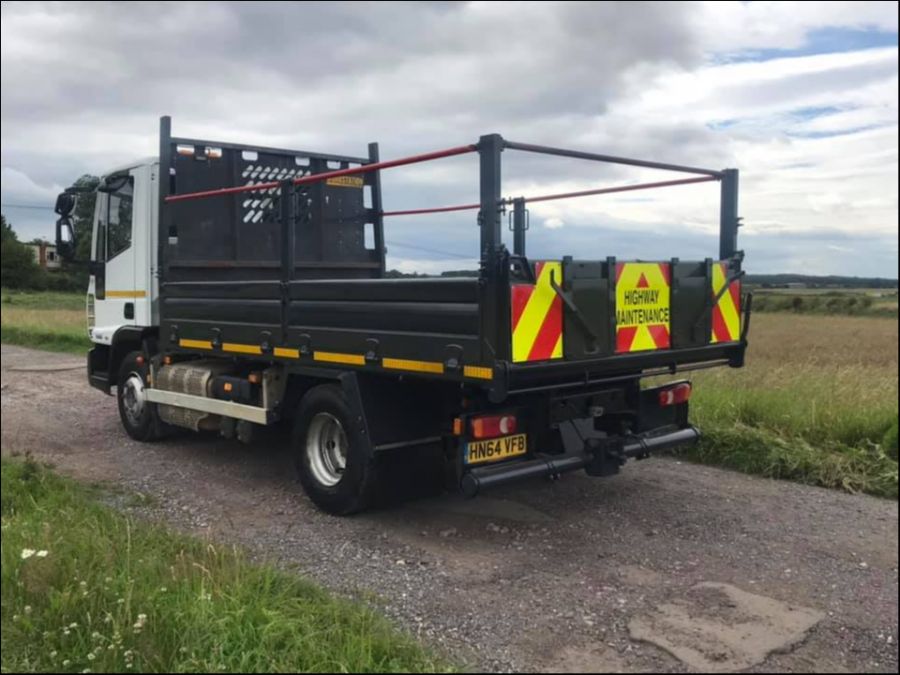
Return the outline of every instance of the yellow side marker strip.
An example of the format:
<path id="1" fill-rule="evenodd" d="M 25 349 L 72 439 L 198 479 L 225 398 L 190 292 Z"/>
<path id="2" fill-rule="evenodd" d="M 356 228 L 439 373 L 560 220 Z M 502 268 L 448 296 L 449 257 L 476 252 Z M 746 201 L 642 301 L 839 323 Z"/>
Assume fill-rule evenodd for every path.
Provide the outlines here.
<path id="1" fill-rule="evenodd" d="M 300 353 L 298 349 L 294 349 L 281 347 L 274 347 L 274 355 L 277 357 L 300 359 Z"/>
<path id="2" fill-rule="evenodd" d="M 328 352 L 315 351 L 313 355 L 314 360 L 319 361 L 344 364 L 353 365 L 365 365 L 365 359 L 364 355 Z"/>
<path id="3" fill-rule="evenodd" d="M 443 364 L 439 362 L 413 360 L 390 358 L 382 358 L 382 366 L 387 369 L 403 370 L 407 371 L 428 373 L 443 374 L 444 370 Z"/>
<path id="4" fill-rule="evenodd" d="M 184 339 L 180 339 L 179 344 L 181 347 L 199 349 L 212 349 L 212 345 L 211 341 L 204 340 Z"/>
<path id="5" fill-rule="evenodd" d="M 146 290 L 106 290 L 105 294 L 107 298 L 142 298 L 146 297 Z"/>
<path id="6" fill-rule="evenodd" d="M 389 358 L 382 358 L 382 366 L 387 369 L 438 374 L 444 374 L 444 365 L 439 362 Z M 315 361 L 363 366 L 367 364 L 364 355 L 332 352 L 315 351 L 312 356 Z M 493 371 L 491 367 L 475 366 L 464 366 L 464 377 L 490 380 L 493 379 Z M 229 352 L 262 355 L 262 349 L 257 345 L 249 345 L 237 343 L 223 343 L 222 350 Z M 202 349 L 213 350 L 211 341 L 188 339 L 179 339 L 179 345 L 185 348 Z M 298 349 L 279 347 L 275 347 L 273 351 L 275 357 L 300 359 L 300 353 Z"/>
<path id="7" fill-rule="evenodd" d="M 464 376 L 466 377 L 482 379 L 493 379 L 493 371 L 491 367 L 473 366 L 464 366 Z"/>
<path id="8" fill-rule="evenodd" d="M 235 343 L 222 343 L 222 351 L 248 354 L 261 355 L 262 351 L 261 347 L 257 345 L 251 345 Z"/>

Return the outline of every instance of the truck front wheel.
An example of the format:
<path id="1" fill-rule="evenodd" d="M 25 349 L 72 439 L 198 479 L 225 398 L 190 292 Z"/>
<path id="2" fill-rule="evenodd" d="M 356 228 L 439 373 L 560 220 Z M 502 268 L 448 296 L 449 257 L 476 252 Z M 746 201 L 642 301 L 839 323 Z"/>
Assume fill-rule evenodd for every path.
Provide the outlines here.
<path id="1" fill-rule="evenodd" d="M 117 382 L 117 392 L 118 408 L 122 424 L 129 436 L 134 439 L 143 442 L 155 441 L 162 436 L 162 424 L 159 420 L 155 404 L 148 401 L 145 394 L 148 368 L 146 363 L 138 363 L 139 352 L 135 351 L 128 354 L 122 363 Z"/>
<path id="2" fill-rule="evenodd" d="M 302 398 L 294 427 L 293 444 L 300 481 L 311 500 L 322 510 L 335 515 L 347 515 L 366 509 L 372 501 L 376 484 L 376 466 L 364 450 L 365 445 L 352 416 L 350 406 L 341 388 L 337 385 L 327 384 L 314 387 Z"/>

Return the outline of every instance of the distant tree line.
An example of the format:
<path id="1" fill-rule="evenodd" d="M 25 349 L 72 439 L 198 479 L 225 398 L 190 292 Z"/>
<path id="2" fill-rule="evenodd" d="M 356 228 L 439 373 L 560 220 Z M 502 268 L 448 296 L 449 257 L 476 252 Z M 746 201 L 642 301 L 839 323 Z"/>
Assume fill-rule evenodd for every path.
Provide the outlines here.
<path id="1" fill-rule="evenodd" d="M 772 288 L 785 287 L 789 284 L 802 284 L 810 288 L 826 288 L 830 287 L 851 288 L 898 288 L 898 279 L 893 279 L 877 277 L 861 277 L 830 275 L 826 276 L 817 276 L 797 274 L 747 274 L 744 281 L 749 284 Z"/>
<path id="2" fill-rule="evenodd" d="M 76 239 L 76 250 L 75 261 L 63 262 L 60 269 L 49 271 L 40 267 L 27 243 L 21 242 L 12 226 L 2 214 L 2 242 L 0 246 L 0 284 L 5 288 L 31 290 L 86 291 L 88 281 L 87 263 L 90 257 L 92 223 L 96 193 L 79 194 L 72 217 Z M 86 174 L 74 182 L 74 186 L 95 188 L 99 183 L 99 178 Z M 54 227 L 56 215 L 48 221 L 48 228 Z M 39 243 L 43 239 L 37 238 L 30 243 Z"/>

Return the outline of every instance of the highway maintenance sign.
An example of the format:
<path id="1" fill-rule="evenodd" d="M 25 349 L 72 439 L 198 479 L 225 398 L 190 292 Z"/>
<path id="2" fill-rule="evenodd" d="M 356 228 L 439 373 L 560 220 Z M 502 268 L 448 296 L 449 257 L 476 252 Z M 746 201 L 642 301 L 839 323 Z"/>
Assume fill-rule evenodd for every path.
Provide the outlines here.
<path id="1" fill-rule="evenodd" d="M 645 351 L 670 348 L 670 318 L 671 276 L 669 263 L 616 263 L 616 353 Z"/>

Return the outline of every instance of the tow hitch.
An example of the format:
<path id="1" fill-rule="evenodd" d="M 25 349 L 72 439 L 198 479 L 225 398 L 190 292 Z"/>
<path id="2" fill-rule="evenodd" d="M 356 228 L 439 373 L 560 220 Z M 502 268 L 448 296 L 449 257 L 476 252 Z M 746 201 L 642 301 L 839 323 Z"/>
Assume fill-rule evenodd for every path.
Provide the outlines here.
<path id="1" fill-rule="evenodd" d="M 616 474 L 626 458 L 644 458 L 654 452 L 696 442 L 700 437 L 700 432 L 693 426 L 672 430 L 665 433 L 652 433 L 626 437 L 584 438 L 579 436 L 576 421 L 560 424 L 560 430 L 563 435 L 564 445 L 567 449 L 573 445 L 572 435 L 578 438 L 576 451 L 553 456 L 549 456 L 493 467 L 475 468 L 463 476 L 460 488 L 466 497 L 476 497 L 482 490 L 533 477 L 557 477 L 562 474 L 584 468 L 588 474 L 594 476 L 606 476 Z"/>

